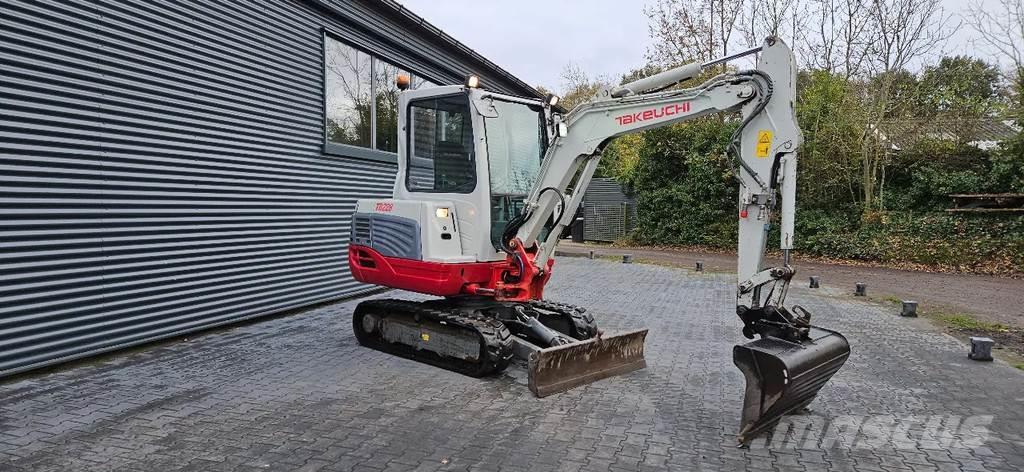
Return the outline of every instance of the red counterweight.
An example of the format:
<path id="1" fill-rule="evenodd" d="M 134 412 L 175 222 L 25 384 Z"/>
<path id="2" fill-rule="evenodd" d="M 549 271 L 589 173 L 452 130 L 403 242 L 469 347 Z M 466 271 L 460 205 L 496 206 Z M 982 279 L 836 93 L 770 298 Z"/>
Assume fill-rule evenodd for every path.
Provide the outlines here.
<path id="1" fill-rule="evenodd" d="M 448 297 L 463 295 L 476 295 L 493 296 L 496 300 L 511 301 L 542 300 L 544 286 L 550 278 L 554 260 L 549 258 L 545 271 L 537 270 L 532 263 L 536 253 L 524 249 L 516 240 L 513 244 L 516 253 L 503 261 L 489 262 L 449 263 L 426 261 L 384 256 L 368 246 L 354 245 L 349 246 L 349 266 L 354 278 L 361 282 L 439 296 Z"/>

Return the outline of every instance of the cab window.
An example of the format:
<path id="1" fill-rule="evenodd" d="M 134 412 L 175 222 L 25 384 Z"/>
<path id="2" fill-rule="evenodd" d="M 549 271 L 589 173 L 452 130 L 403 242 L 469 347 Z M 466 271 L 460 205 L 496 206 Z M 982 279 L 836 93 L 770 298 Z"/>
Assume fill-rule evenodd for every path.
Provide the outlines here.
<path id="1" fill-rule="evenodd" d="M 468 99 L 465 93 L 412 101 L 409 105 L 408 169 L 406 183 L 408 190 L 415 192 L 455 193 L 470 193 L 476 188 L 476 165 L 473 146 L 471 117 Z"/>

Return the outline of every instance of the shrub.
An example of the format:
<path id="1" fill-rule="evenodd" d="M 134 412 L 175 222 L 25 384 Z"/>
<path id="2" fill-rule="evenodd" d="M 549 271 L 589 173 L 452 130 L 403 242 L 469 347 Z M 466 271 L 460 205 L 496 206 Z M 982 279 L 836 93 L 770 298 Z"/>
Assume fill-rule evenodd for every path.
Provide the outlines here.
<path id="1" fill-rule="evenodd" d="M 736 223 L 734 216 L 735 208 L 735 183 L 732 159 L 725 156 L 725 147 L 736 124 L 710 119 L 705 119 L 694 122 L 645 132 L 638 154 L 639 158 L 629 183 L 637 198 L 637 223 L 634 238 L 644 244 L 706 245 L 721 246 L 735 241 Z"/>

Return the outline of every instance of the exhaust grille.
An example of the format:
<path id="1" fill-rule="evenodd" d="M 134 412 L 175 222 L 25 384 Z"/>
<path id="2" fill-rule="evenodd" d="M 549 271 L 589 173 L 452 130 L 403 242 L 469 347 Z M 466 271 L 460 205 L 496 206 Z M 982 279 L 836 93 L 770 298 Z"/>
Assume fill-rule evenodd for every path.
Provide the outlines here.
<path id="1" fill-rule="evenodd" d="M 356 213 L 353 217 L 353 222 L 351 230 L 351 244 L 370 247 L 385 257 L 395 257 L 418 260 L 422 259 L 420 232 L 420 225 L 416 220 L 399 216 L 370 213 Z"/>
<path id="2" fill-rule="evenodd" d="M 370 246 L 371 244 L 371 223 L 368 215 L 361 215 L 357 214 L 353 219 L 353 228 L 351 240 L 356 244 Z"/>

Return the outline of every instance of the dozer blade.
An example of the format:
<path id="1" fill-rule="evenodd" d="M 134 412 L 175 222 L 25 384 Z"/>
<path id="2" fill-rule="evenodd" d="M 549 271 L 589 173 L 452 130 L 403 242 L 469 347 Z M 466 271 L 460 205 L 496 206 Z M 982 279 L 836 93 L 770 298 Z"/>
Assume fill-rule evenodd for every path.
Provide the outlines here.
<path id="1" fill-rule="evenodd" d="M 647 329 L 643 329 L 610 336 L 597 337 L 575 343 L 542 349 L 530 355 L 528 368 L 529 388 L 538 397 L 543 397 L 564 391 L 602 379 L 645 368 L 644 345 Z"/>
<path id="2" fill-rule="evenodd" d="M 746 344 L 734 346 L 734 363 L 744 374 L 746 381 L 745 397 L 738 440 L 744 444 L 757 435 L 775 426 L 782 416 L 795 412 L 807 406 L 815 397 L 818 392 L 846 361 L 850 353 L 849 343 L 844 336 L 837 332 L 811 326 L 809 339 L 797 343 L 773 337 L 762 338 Z"/>

